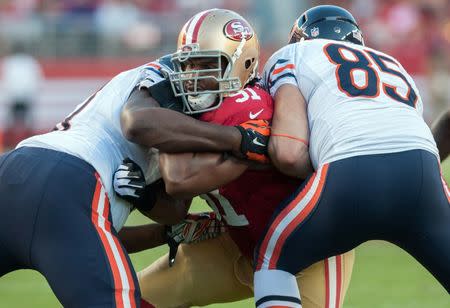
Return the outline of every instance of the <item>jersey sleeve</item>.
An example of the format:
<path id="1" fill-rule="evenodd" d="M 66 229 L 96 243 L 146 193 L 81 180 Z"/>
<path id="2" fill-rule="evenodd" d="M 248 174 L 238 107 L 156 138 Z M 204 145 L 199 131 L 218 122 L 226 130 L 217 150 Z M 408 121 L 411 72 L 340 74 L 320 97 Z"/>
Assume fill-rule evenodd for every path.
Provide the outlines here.
<path id="1" fill-rule="evenodd" d="M 279 87 L 284 84 L 291 84 L 296 86 L 298 84 L 297 67 L 296 61 L 297 57 L 296 52 L 297 48 L 297 44 L 292 44 L 284 47 L 273 54 L 269 59 L 266 64 L 264 68 L 262 81 L 261 82 L 264 88 L 273 96 L 276 92 Z"/>
<path id="2" fill-rule="evenodd" d="M 173 72 L 173 67 L 170 61 L 170 55 L 166 56 L 142 66 L 139 73 L 135 86 L 140 90 L 144 89 L 148 90 L 151 96 L 158 102 L 161 107 L 181 112 L 183 111 L 183 103 L 181 98 L 175 96 L 173 92 L 172 85 L 169 78 L 169 74 Z"/>
<path id="3" fill-rule="evenodd" d="M 148 88 L 157 83 L 168 78 L 168 75 L 173 72 L 173 65 L 171 61 L 171 55 L 169 54 L 149 63 L 142 66 L 138 80 L 137 85 L 140 88 Z"/>
<path id="4" fill-rule="evenodd" d="M 148 88 L 157 83 L 165 79 L 162 66 L 156 61 L 154 61 L 142 66 L 139 77 L 136 86 L 140 88 Z"/>

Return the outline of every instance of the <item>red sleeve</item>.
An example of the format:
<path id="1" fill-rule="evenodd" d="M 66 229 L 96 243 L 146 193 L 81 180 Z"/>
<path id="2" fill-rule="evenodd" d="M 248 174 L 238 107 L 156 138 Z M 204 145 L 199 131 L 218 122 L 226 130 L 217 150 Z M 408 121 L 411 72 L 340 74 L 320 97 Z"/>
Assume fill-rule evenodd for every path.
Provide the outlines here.
<path id="1" fill-rule="evenodd" d="M 237 125 L 246 121 L 256 119 L 263 119 L 271 121 L 273 113 L 273 100 L 268 92 L 257 86 L 248 87 L 236 93 L 235 95 L 225 98 L 219 108 L 209 112 L 203 113 L 200 118 L 200 120 L 213 123 L 230 126 Z"/>

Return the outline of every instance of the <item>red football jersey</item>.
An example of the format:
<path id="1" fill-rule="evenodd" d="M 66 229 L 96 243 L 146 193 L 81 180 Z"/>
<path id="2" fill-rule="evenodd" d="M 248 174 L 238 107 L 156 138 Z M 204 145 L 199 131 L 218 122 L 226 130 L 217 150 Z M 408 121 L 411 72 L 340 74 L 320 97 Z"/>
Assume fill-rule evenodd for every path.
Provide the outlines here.
<path id="1" fill-rule="evenodd" d="M 300 181 L 282 174 L 274 169 L 262 171 L 248 170 L 237 179 L 216 191 L 202 196 L 212 208 L 219 212 L 229 227 L 230 235 L 239 247 L 242 253 L 250 258 L 253 258 L 253 251 L 276 207 L 300 185 Z M 273 113 L 273 100 L 269 93 L 257 86 L 252 86 L 240 91 L 235 95 L 225 98 L 220 108 L 201 115 L 201 120 L 229 126 L 236 125 L 251 119 L 262 119 L 271 120 Z"/>

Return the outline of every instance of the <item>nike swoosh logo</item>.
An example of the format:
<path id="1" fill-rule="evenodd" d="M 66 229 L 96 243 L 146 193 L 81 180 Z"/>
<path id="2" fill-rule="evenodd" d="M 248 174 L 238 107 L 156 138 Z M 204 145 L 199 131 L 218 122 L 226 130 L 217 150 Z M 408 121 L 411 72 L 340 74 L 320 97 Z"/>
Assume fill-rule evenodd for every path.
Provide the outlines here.
<path id="1" fill-rule="evenodd" d="M 261 110 L 253 114 L 251 111 L 249 114 L 249 118 L 253 120 L 259 116 L 264 110 L 265 109 L 261 109 Z"/>
<path id="2" fill-rule="evenodd" d="M 253 140 L 253 142 L 255 145 L 259 145 L 260 146 L 265 147 L 266 145 L 258 141 L 257 137 L 256 136 Z"/>

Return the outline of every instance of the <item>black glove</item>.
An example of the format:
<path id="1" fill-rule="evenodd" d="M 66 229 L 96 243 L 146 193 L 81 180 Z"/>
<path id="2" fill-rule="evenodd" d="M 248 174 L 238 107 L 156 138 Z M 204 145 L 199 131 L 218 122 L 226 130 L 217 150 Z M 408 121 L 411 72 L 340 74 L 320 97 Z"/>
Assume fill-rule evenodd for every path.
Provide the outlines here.
<path id="1" fill-rule="evenodd" d="M 156 194 L 154 189 L 154 185 L 146 185 L 144 173 L 140 167 L 133 161 L 129 158 L 125 158 L 114 174 L 113 185 L 116 194 L 120 197 L 131 203 L 136 208 L 143 211 L 148 211 L 152 209 L 156 201 Z"/>
<path id="2" fill-rule="evenodd" d="M 268 120 L 250 120 L 235 127 L 239 130 L 242 136 L 240 149 L 241 153 L 245 158 L 262 163 L 269 163 L 269 159 L 267 150 L 270 136 L 270 128 Z"/>

